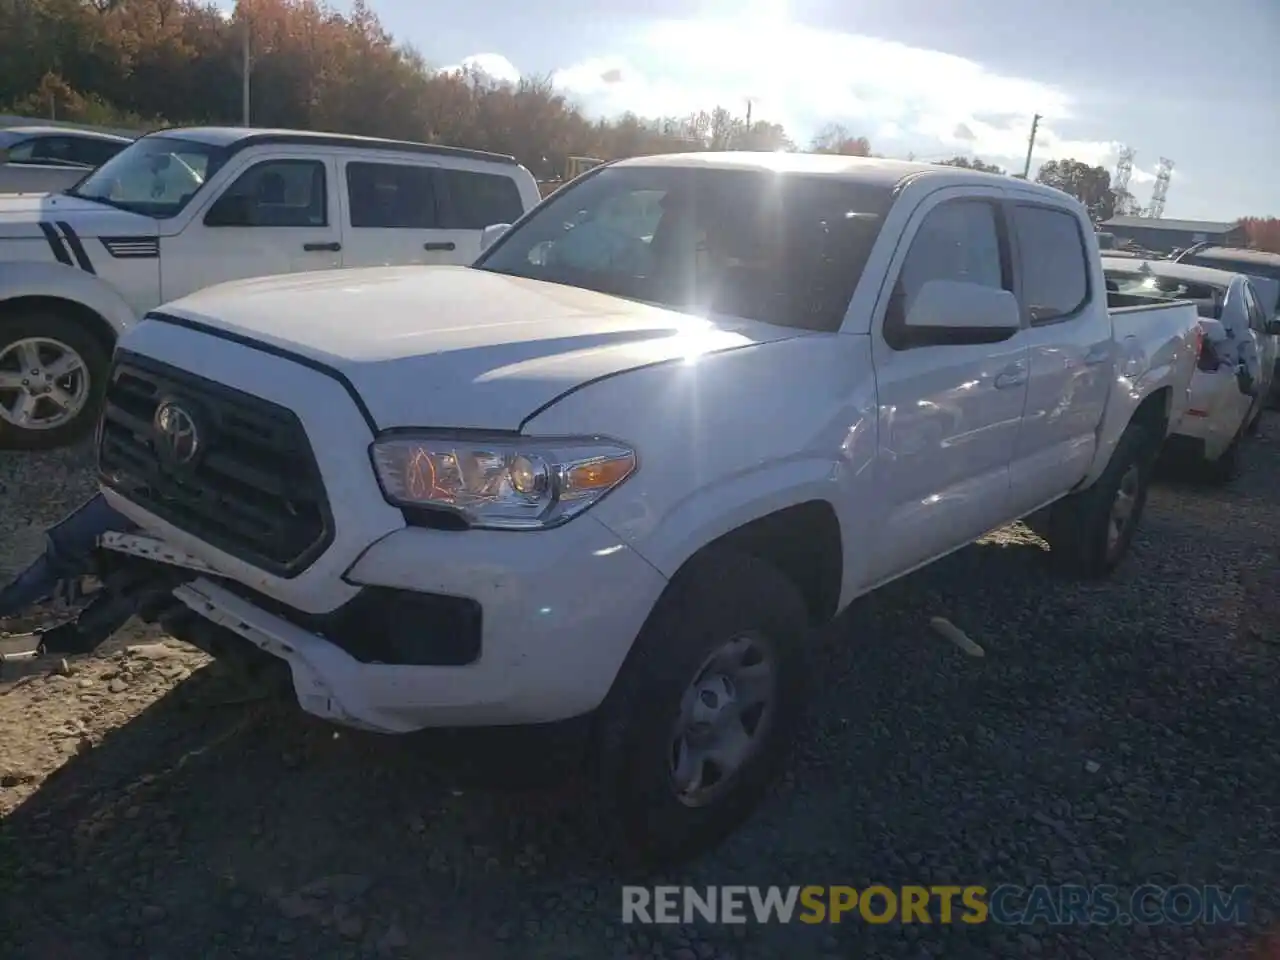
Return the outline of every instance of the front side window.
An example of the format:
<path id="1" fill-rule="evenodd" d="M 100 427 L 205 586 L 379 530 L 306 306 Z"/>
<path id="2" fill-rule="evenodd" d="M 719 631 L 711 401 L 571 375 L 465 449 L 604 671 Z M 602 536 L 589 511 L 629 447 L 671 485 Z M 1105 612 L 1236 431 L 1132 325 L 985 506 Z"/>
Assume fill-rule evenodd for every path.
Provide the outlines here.
<path id="1" fill-rule="evenodd" d="M 299 228 L 327 226 L 327 204 L 325 166 L 322 161 L 284 159 L 261 161 L 242 173 L 209 210 L 204 222 L 208 226 Z"/>
<path id="2" fill-rule="evenodd" d="M 350 224 L 354 228 L 411 229 L 434 229 L 439 227 L 433 168 L 406 164 L 349 162 L 346 166 Z"/>
<path id="3" fill-rule="evenodd" d="M 920 290 L 928 281 L 943 280 L 976 284 L 998 290 L 1010 288 L 1010 283 L 1001 245 L 997 208 L 992 203 L 982 200 L 955 200 L 941 204 L 928 213 L 912 240 L 889 301 L 883 327 L 885 341 L 894 349 L 903 350 L 915 345 L 905 323 L 906 315 Z"/>
<path id="4" fill-rule="evenodd" d="M 888 187 L 797 174 L 668 166 L 608 167 L 550 196 L 531 218 L 492 247 L 476 264 L 480 269 L 580 287 L 698 314 L 721 314 L 806 329 L 838 330 L 893 196 Z"/>
<path id="5" fill-rule="evenodd" d="M 1087 304 L 1089 297 L 1089 260 L 1078 217 L 1065 211 L 1040 206 L 1017 205 L 1013 214 L 1018 241 L 1022 278 L 1022 298 L 1033 325 L 1049 323 L 1071 317 Z"/>
<path id="6" fill-rule="evenodd" d="M 1247 306 L 1250 329 L 1260 334 L 1265 334 L 1266 322 L 1265 314 L 1260 301 L 1252 285 L 1246 283 L 1243 288 L 1245 293 L 1245 301 Z"/>
<path id="7" fill-rule="evenodd" d="M 226 161 L 226 151 L 222 148 L 202 143 L 164 136 L 149 136 L 137 140 L 91 173 L 66 193 L 158 219 L 169 219 L 181 212 Z"/>
<path id="8" fill-rule="evenodd" d="M 113 141 L 90 138 L 72 138 L 70 159 L 76 163 L 91 167 L 99 166 L 118 154 L 127 144 Z"/>

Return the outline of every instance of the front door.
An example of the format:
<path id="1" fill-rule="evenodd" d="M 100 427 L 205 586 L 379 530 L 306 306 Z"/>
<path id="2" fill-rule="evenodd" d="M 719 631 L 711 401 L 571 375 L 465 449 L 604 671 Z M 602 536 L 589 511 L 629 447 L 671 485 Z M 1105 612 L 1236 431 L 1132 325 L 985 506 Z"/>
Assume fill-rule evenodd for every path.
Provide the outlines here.
<path id="1" fill-rule="evenodd" d="M 875 553 L 870 563 L 872 583 L 884 582 L 976 538 L 1007 519 L 1009 507 L 1009 472 L 1026 396 L 1028 350 L 1022 332 L 1000 343 L 981 343 L 982 331 L 951 330 L 951 342 L 914 343 L 905 335 L 904 316 L 921 284 L 934 279 L 956 280 L 1012 291 L 1013 275 L 1000 189 L 937 191 L 914 213 L 889 274 L 896 279 L 887 302 L 877 309 L 883 319 L 872 325 L 872 349 L 877 378 L 879 434 L 875 484 L 881 495 Z"/>
<path id="2" fill-rule="evenodd" d="M 161 267 L 163 300 L 169 301 L 214 284 L 241 279 L 343 267 L 342 238 L 333 192 L 332 163 L 324 157 L 258 156 L 247 159 L 243 169 L 233 175 L 228 186 L 196 212 L 180 234 L 162 239 Z"/>
<path id="3" fill-rule="evenodd" d="M 1068 209 L 1021 199 L 1010 205 L 1018 269 L 1018 293 L 1027 326 L 1030 378 L 1026 406 L 1011 469 L 1011 484 L 1014 514 L 1023 516 L 1066 493 L 1087 475 L 1096 449 L 1097 433 L 1109 395 L 1115 362 L 1112 325 L 1102 290 L 1090 292 L 1090 254 L 1077 216 Z"/>

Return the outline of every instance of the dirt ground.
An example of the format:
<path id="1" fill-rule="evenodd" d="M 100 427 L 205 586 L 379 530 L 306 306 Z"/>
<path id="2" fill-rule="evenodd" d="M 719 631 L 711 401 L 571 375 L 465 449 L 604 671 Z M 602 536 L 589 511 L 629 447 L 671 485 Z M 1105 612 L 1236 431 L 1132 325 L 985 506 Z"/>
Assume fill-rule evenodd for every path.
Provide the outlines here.
<path id="1" fill-rule="evenodd" d="M 826 929 L 628 928 L 618 923 L 621 884 L 638 881 L 601 856 L 591 805 L 575 783 L 519 788 L 477 782 L 458 772 L 458 744 L 447 736 L 384 738 L 335 729 L 281 704 L 249 697 L 197 651 L 133 625 L 94 656 L 8 668 L 0 682 L 0 956 L 17 960 L 406 957 L 439 960 L 663 957 L 684 960 L 802 957 L 1260 957 L 1280 887 L 1280 667 L 1280 415 L 1269 414 L 1241 479 L 1222 489 L 1170 479 L 1156 488 L 1130 562 L 1106 585 L 1064 583 L 1044 572 L 1042 543 L 1017 526 L 859 603 L 822 638 L 812 723 L 792 770 L 760 814 L 721 850 L 665 880 L 694 883 L 1173 883 L 1249 885 L 1257 898 L 1249 923 L 1241 926 L 1004 929 L 848 925 Z M 41 549 L 40 533 L 92 490 L 88 450 L 41 455 L 0 454 L 0 582 Z M 500 741 L 466 741 L 505 777 L 540 764 Z M 948 616 L 986 648 L 986 658 L 968 658 L 926 629 L 934 614 Z"/>

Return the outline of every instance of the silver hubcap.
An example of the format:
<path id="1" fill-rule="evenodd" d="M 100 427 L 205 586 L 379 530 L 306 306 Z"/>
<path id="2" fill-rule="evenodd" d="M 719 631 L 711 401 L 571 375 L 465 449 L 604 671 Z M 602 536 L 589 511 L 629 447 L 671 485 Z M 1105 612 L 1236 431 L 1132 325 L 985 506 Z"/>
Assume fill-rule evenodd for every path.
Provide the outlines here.
<path id="1" fill-rule="evenodd" d="M 690 807 L 706 806 L 720 795 L 743 765 L 756 754 L 771 724 L 776 691 L 776 659 L 769 644 L 757 636 L 739 636 L 720 647 L 704 663 L 685 692 L 671 742 L 670 775 L 678 800 Z"/>
<path id="2" fill-rule="evenodd" d="M 83 359 L 74 349 L 57 340 L 37 337 L 17 340 L 0 351 L 0 420 L 25 430 L 47 430 L 59 427 L 69 422 L 84 409 L 89 393 L 89 376 Z"/>
<path id="3" fill-rule="evenodd" d="M 1108 528 L 1108 551 L 1115 551 L 1131 523 L 1136 508 L 1140 486 L 1140 468 L 1136 464 L 1130 466 L 1121 479 L 1111 510 Z"/>

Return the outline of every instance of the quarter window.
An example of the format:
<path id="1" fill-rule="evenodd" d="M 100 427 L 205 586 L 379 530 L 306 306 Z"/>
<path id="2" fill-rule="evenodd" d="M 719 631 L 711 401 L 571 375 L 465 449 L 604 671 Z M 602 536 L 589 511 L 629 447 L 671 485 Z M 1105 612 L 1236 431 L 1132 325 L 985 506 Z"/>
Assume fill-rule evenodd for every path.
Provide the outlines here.
<path id="1" fill-rule="evenodd" d="M 429 167 L 398 164 L 351 162 L 346 165 L 346 171 L 351 227 L 356 228 L 410 229 L 434 229 L 440 226 L 438 215 L 433 169 Z"/>
<path id="2" fill-rule="evenodd" d="M 1089 296 L 1089 262 L 1078 218 L 1070 213 L 1048 207 L 1019 205 L 1014 210 L 1014 221 L 1017 234 L 1022 277 L 1021 298 L 1033 326 L 1069 318 L 1085 306 Z"/>
<path id="3" fill-rule="evenodd" d="M 923 285 L 931 280 L 951 280 L 1007 290 L 1010 286 L 1006 260 L 1002 252 L 1000 221 L 995 205 L 977 200 L 958 200 L 942 204 L 929 213 L 913 238 L 890 299 L 884 323 L 885 341 L 895 349 L 901 350 L 924 344 L 913 343 L 904 322 L 906 313 Z"/>
<path id="4" fill-rule="evenodd" d="M 523 204 L 518 189 L 511 177 L 463 170 L 441 168 L 435 172 L 436 179 L 449 200 L 442 211 L 442 227 L 446 229 L 481 230 L 490 225 L 501 223 L 514 223 L 524 213 Z"/>

